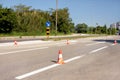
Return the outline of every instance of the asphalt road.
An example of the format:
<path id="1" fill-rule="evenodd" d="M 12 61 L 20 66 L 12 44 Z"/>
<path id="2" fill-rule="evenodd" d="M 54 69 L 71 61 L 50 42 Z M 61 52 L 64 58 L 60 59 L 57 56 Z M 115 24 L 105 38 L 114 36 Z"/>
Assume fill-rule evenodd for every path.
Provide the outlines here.
<path id="1" fill-rule="evenodd" d="M 0 46 L 0 80 L 120 80 L 120 41 L 119 36 L 115 37 L 109 37 L 94 39 L 85 39 L 69 40 L 69 44 L 67 46 L 66 41 L 54 41 L 43 43 L 38 43 L 18 45 Z M 61 48 L 62 52 L 62 53 L 65 64 L 61 65 L 57 64 L 56 63 L 58 59 L 58 52 Z M 114 44 L 114 39 L 118 40 L 116 44 Z"/>

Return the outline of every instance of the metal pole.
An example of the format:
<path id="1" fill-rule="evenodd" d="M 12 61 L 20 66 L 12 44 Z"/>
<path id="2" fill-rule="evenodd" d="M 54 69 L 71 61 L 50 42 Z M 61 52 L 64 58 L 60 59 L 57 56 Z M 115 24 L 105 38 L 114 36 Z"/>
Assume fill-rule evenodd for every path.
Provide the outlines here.
<path id="1" fill-rule="evenodd" d="M 57 35 L 57 16 L 58 4 L 58 0 L 56 0 L 56 34 L 54 35 Z"/>

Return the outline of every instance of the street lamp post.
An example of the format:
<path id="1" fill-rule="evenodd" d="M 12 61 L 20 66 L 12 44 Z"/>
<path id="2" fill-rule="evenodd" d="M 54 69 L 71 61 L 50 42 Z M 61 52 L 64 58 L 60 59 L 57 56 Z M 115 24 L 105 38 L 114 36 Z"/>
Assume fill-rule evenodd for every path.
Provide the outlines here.
<path id="1" fill-rule="evenodd" d="M 57 35 L 57 17 L 59 16 L 57 16 L 58 4 L 58 0 L 56 0 L 56 34 L 54 35 Z"/>

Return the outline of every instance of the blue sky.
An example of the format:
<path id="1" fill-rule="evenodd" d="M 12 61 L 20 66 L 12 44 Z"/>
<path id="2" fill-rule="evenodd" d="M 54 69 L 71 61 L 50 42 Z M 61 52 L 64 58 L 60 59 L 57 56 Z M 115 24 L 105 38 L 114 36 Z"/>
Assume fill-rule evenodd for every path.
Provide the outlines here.
<path id="1" fill-rule="evenodd" d="M 75 24 L 75 25 L 79 23 L 85 23 L 89 26 L 96 26 L 96 22 L 97 23 L 102 26 L 106 24 L 109 27 L 110 24 L 115 23 L 119 21 L 120 21 L 120 0 L 58 0 L 58 8 L 63 8 L 67 7 L 69 10 L 70 16 Z M 45 10 L 49 11 L 50 9 L 51 8 L 56 9 L 56 0 L 0 0 L 0 4 L 2 4 L 4 8 L 5 7 L 11 7 L 15 5 L 23 4 L 27 6 L 32 6 L 32 8 L 38 9 Z"/>

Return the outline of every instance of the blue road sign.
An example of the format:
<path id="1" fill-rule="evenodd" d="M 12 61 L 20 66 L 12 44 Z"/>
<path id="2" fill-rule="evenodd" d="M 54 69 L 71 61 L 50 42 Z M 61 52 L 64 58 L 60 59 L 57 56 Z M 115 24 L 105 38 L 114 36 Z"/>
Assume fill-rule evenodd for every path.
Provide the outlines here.
<path id="1" fill-rule="evenodd" d="M 51 25 L 50 21 L 47 21 L 46 23 L 46 27 L 50 27 L 50 23 Z"/>

